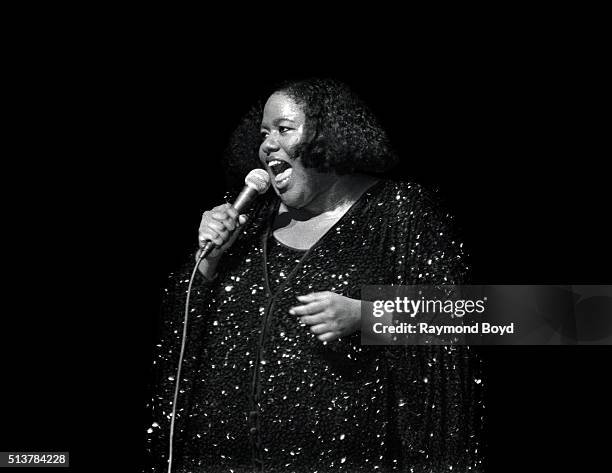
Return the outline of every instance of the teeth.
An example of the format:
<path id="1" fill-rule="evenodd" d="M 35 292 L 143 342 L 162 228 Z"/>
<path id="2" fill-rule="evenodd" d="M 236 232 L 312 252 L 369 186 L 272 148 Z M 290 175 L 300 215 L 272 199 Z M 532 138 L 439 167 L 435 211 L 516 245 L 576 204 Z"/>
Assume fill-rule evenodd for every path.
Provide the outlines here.
<path id="1" fill-rule="evenodd" d="M 270 167 L 273 167 L 281 164 L 283 163 L 279 160 L 273 160 L 268 163 L 269 168 Z"/>

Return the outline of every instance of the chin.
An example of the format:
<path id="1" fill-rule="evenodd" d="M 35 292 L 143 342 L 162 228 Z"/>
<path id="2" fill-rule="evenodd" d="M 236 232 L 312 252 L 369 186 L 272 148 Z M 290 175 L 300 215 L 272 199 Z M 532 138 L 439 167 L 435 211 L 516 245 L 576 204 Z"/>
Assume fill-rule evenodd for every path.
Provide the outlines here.
<path id="1" fill-rule="evenodd" d="M 281 201 L 287 206 L 293 208 L 300 208 L 303 204 L 301 203 L 301 199 L 297 198 L 289 193 L 283 193 L 285 194 L 280 194 Z"/>
<path id="2" fill-rule="evenodd" d="M 289 207 L 297 209 L 301 208 L 306 204 L 306 200 L 303 194 L 296 189 L 288 189 L 286 192 L 278 194 L 284 204 Z"/>

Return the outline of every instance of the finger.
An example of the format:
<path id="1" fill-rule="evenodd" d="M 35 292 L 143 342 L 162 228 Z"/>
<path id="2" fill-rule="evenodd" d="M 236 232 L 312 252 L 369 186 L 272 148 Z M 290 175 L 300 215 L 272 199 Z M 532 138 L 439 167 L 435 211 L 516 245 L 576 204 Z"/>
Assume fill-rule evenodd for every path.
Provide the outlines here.
<path id="1" fill-rule="evenodd" d="M 228 232 L 228 231 L 224 223 L 217 220 L 212 220 L 208 222 L 207 226 L 215 231 L 220 234 L 224 232 Z"/>
<path id="2" fill-rule="evenodd" d="M 229 203 L 225 203 L 223 204 L 222 204 L 213 208 L 212 211 L 216 211 L 218 212 L 225 213 L 228 207 L 232 207 L 231 206 Z"/>
<path id="3" fill-rule="evenodd" d="M 227 204 L 226 211 L 232 219 L 236 220 L 239 216 L 239 215 L 236 209 L 229 204 Z"/>
<path id="4" fill-rule="evenodd" d="M 200 245 L 201 247 L 205 246 L 208 241 L 214 242 L 217 246 L 222 246 L 226 241 L 218 234 L 212 231 L 204 231 L 200 233 L 199 238 Z"/>
<path id="5" fill-rule="evenodd" d="M 220 223 L 222 223 L 229 231 L 233 231 L 236 227 L 236 221 L 232 218 L 226 214 L 219 213 L 217 212 L 213 212 L 212 215 L 213 218 Z"/>
<path id="6" fill-rule="evenodd" d="M 228 241 L 229 237 L 229 233 L 225 230 L 219 231 L 211 228 L 203 230 L 200 234 L 200 238 L 205 239 L 212 240 L 219 239 L 223 244 Z"/>
<path id="7" fill-rule="evenodd" d="M 243 214 L 238 217 L 238 219 L 239 225 L 243 225 L 247 222 L 248 218 L 246 215 Z"/>
<path id="8" fill-rule="evenodd" d="M 212 229 L 207 228 L 200 230 L 200 231 L 198 235 L 198 239 L 200 243 L 211 240 L 218 237 L 219 236 L 216 231 Z"/>
<path id="9" fill-rule="evenodd" d="M 329 325 L 325 323 L 321 323 L 310 327 L 310 332 L 311 332 L 316 335 L 318 335 L 331 331 Z"/>
<path id="10" fill-rule="evenodd" d="M 335 340 L 339 338 L 339 334 L 335 332 L 327 332 L 317 336 L 317 339 L 323 342 L 327 342 Z"/>
<path id="11" fill-rule="evenodd" d="M 319 313 L 319 314 L 300 317 L 299 322 L 303 324 L 309 325 L 313 325 L 327 322 L 327 315 L 324 313 Z"/>
<path id="12" fill-rule="evenodd" d="M 230 221 L 235 223 L 237 221 L 237 217 L 235 217 L 228 212 L 225 209 L 221 211 L 215 211 L 211 212 L 210 216 L 216 220 L 223 222 Z"/>
<path id="13" fill-rule="evenodd" d="M 327 307 L 327 303 L 325 301 L 321 301 L 317 300 L 317 301 L 302 305 L 293 307 L 289 309 L 289 313 L 293 315 L 309 315 L 316 314 L 322 311 Z"/>
<path id="14" fill-rule="evenodd" d="M 296 298 L 301 302 L 311 302 L 325 297 L 329 295 L 329 291 L 325 291 L 323 292 L 315 292 L 304 295 L 300 295 Z"/>
<path id="15" fill-rule="evenodd" d="M 219 237 L 207 237 L 204 239 L 199 241 L 199 244 L 200 248 L 203 248 L 210 242 L 214 243 L 217 247 L 222 247 L 225 243 L 225 241 Z"/>

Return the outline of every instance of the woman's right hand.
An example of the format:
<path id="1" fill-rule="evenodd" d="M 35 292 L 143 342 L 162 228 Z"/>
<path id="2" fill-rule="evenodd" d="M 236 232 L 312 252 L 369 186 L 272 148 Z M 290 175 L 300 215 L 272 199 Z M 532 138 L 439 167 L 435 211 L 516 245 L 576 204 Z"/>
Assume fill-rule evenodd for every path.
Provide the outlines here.
<path id="1" fill-rule="evenodd" d="M 234 243 L 239 233 L 238 229 L 247 221 L 246 215 L 239 215 L 237 211 L 229 203 L 225 203 L 208 211 L 204 212 L 199 228 L 199 245 L 202 249 L 210 240 L 214 243 L 215 247 L 208 256 L 207 259 L 217 259 Z"/>

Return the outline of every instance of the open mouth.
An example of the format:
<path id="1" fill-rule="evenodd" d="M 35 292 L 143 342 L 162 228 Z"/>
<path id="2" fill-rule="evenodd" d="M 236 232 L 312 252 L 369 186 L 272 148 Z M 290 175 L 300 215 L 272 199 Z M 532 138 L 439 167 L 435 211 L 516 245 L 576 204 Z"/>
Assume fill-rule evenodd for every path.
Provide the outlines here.
<path id="1" fill-rule="evenodd" d="M 273 159 L 267 163 L 270 170 L 275 177 L 275 181 L 277 186 L 281 186 L 287 183 L 292 173 L 292 168 L 290 164 L 284 161 Z"/>

